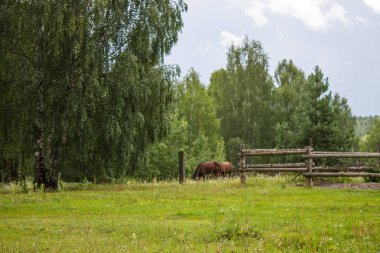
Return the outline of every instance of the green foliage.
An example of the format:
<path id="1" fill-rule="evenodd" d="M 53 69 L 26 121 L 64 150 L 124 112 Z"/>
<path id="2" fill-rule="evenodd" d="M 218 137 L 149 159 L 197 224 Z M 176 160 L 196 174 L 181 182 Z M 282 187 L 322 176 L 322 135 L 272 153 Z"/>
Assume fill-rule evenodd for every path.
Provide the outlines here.
<path id="1" fill-rule="evenodd" d="M 307 80 L 307 90 L 310 95 L 308 101 L 311 106 L 308 115 L 311 123 L 311 127 L 307 134 L 313 139 L 314 148 L 317 150 L 332 151 L 351 151 L 356 148 L 357 142 L 355 135 L 355 120 L 351 113 L 351 110 L 345 98 L 341 98 L 338 94 L 333 95 L 331 91 L 328 92 L 329 85 L 328 80 L 323 74 L 319 67 L 315 67 L 314 73 L 310 74 Z"/>
<path id="2" fill-rule="evenodd" d="M 278 121 L 276 125 L 276 146 L 279 148 L 298 148 L 303 146 L 305 138 L 308 138 L 308 129 L 312 126 L 309 117 L 309 112 L 311 111 L 305 77 L 304 73 L 294 65 L 292 61 L 283 60 L 279 64 L 275 73 L 275 79 L 278 86 L 275 90 L 274 97 L 276 104 Z"/>
<path id="3" fill-rule="evenodd" d="M 283 60 L 278 66 L 275 76 L 278 86 L 275 91 L 275 98 L 279 121 L 276 126 L 276 146 L 282 148 L 289 148 L 302 147 L 306 138 L 312 138 L 315 150 L 334 151 L 350 151 L 356 148 L 357 140 L 354 133 L 355 127 L 355 120 L 345 98 L 340 98 L 338 94 L 333 95 L 329 88 L 328 79 L 323 74 L 319 67 L 315 68 L 314 72 L 309 75 L 306 80 L 304 73 L 295 66 L 292 61 Z"/>
<path id="4" fill-rule="evenodd" d="M 239 164 L 239 157 L 238 155 L 240 151 L 240 145 L 244 143 L 242 139 L 238 138 L 232 138 L 228 140 L 228 141 L 225 145 L 226 160 L 231 162 L 234 166 L 236 168 L 238 168 Z"/>
<path id="5" fill-rule="evenodd" d="M 374 124 L 375 120 L 380 117 L 378 116 L 369 116 L 367 117 L 363 116 L 359 116 L 355 117 L 356 121 L 356 125 L 355 132 L 357 137 L 361 138 L 368 134 L 368 133 Z"/>
<path id="6" fill-rule="evenodd" d="M 183 25 L 181 14 L 188 9 L 183 0 L 131 1 L 121 0 L 57 1 L 6 1 L 1 2 L 0 55 L 0 159 L 13 158 L 24 164 L 34 159 L 34 176 L 38 187 L 43 184 L 48 188 L 57 188 L 59 174 L 63 180 L 101 182 L 133 176 L 146 179 L 159 178 L 177 178 L 178 150 L 186 151 L 186 169 L 189 174 L 199 162 L 211 160 L 228 160 L 237 165 L 237 154 L 240 144 L 245 143 L 248 147 L 265 148 L 291 148 L 303 146 L 305 138 L 313 138 L 315 149 L 339 151 L 354 150 L 357 141 L 354 134 L 354 121 L 347 100 L 329 91 L 329 83 L 318 66 L 308 77 L 290 61 L 284 60 L 278 64 L 273 79 L 269 73 L 268 58 L 260 42 L 246 38 L 241 46 L 232 46 L 227 53 L 227 67 L 213 72 L 209 88 L 201 84 L 198 73 L 192 70 L 175 86 L 174 79 L 179 73 L 178 68 L 163 66 L 163 60 L 176 42 Z M 372 131 L 361 145 L 363 149 L 372 149 L 373 143 L 378 136 Z M 26 171 L 22 165 L 24 176 L 31 172 L 31 165 Z M 5 169 L 0 162 L 0 172 Z"/>
<path id="7" fill-rule="evenodd" d="M 2 11 L 0 37 L 0 65 L 1 101 L 0 116 L 2 123 L 0 130 L 1 154 L 7 155 L 13 153 L 29 158 L 35 155 L 35 179 L 39 184 L 44 183 L 48 187 L 56 188 L 59 171 L 63 179 L 79 181 L 83 179 L 102 181 L 134 174 L 148 145 L 166 134 L 169 106 L 173 99 L 173 77 L 177 75 L 178 71 L 162 65 L 164 55 L 168 54 L 178 38 L 178 34 L 183 25 L 181 14 L 188 8 L 182 0 L 174 1 L 163 0 L 157 1 L 73 1 L 54 1 L 3 1 L 0 6 Z M 15 113 L 13 117 L 8 117 L 10 110 Z"/>
<path id="8" fill-rule="evenodd" d="M 170 178 L 178 178 L 178 152 L 181 150 L 185 151 L 185 167 L 187 176 L 192 174 L 197 164 L 201 162 L 213 160 L 224 161 L 224 145 L 223 140 L 219 135 L 219 121 L 216 116 L 216 111 L 214 102 L 207 92 L 206 88 L 200 83 L 199 76 L 194 70 L 191 70 L 178 85 L 177 98 L 173 109 L 174 111 L 170 117 L 170 123 L 168 135 L 162 140 L 156 142 L 150 146 L 146 155 L 144 169 L 150 175 L 144 178 L 150 178 L 157 175 L 159 179 Z"/>
<path id="9" fill-rule="evenodd" d="M 188 125 L 187 121 L 183 118 L 179 118 L 178 112 L 174 111 L 169 118 L 170 122 L 168 135 L 161 141 L 157 141 L 149 147 L 146 156 L 144 166 L 139 172 L 138 176 L 142 178 L 147 178 L 149 179 L 155 176 L 160 179 L 169 178 L 178 178 L 178 151 L 186 149 L 186 145 L 188 141 Z M 186 169 L 189 173 L 190 168 L 188 163 L 185 163 Z"/>
<path id="10" fill-rule="evenodd" d="M 209 92 L 213 97 L 217 106 L 217 114 L 221 121 L 221 132 L 226 144 L 225 148 L 228 159 L 237 160 L 232 157 L 231 146 L 227 148 L 230 139 L 238 138 L 249 147 L 266 148 L 298 148 L 304 146 L 306 138 L 313 138 L 314 148 L 318 150 L 333 151 L 348 151 L 356 149 L 357 140 L 355 136 L 355 120 L 352 115 L 347 100 L 329 91 L 329 83 L 318 66 L 306 79 L 304 72 L 296 67 L 292 61 L 284 60 L 278 64 L 274 77 L 278 86 L 274 87 L 268 71 L 268 59 L 259 42 L 254 41 L 250 42 L 247 38 L 240 47 L 232 46 L 228 53 L 228 63 L 226 69 L 217 70 L 212 74 Z"/>
<path id="11" fill-rule="evenodd" d="M 224 143 L 219 133 L 220 126 L 220 122 L 216 115 L 216 108 L 215 103 L 208 93 L 204 85 L 202 85 L 199 79 L 199 75 L 194 70 L 190 70 L 189 72 L 179 84 L 179 94 L 178 107 L 179 117 L 185 119 L 188 123 L 188 139 L 185 148 L 187 162 L 192 170 L 198 163 L 211 160 L 222 161 L 224 160 Z"/>
<path id="12" fill-rule="evenodd" d="M 274 110 L 272 96 L 274 86 L 268 71 L 268 57 L 265 53 L 260 43 L 256 41 L 249 41 L 247 37 L 241 46 L 236 47 L 232 46 L 229 50 L 227 57 L 227 64 L 226 69 L 222 69 L 215 72 L 211 75 L 210 93 L 216 102 L 217 108 L 217 114 L 221 121 L 221 134 L 227 144 L 231 138 L 239 138 L 245 143 L 253 147 L 268 148 L 274 146 Z"/>
<path id="13" fill-rule="evenodd" d="M 375 117 L 371 119 L 373 119 L 373 123 L 369 128 L 369 130 L 366 135 L 362 136 L 359 142 L 358 147 L 359 145 L 359 150 L 363 152 L 380 152 L 380 117 Z M 370 160 L 366 161 L 366 165 L 369 166 L 373 167 L 374 169 L 369 172 L 371 172 L 380 173 L 380 160 L 376 159 L 368 159 Z M 365 181 L 372 182 L 380 182 L 380 178 L 372 177 L 368 177 Z M 368 118 L 365 118 L 358 121 L 358 126 L 360 126 L 360 121 L 365 122 L 367 122 Z"/>
<path id="14" fill-rule="evenodd" d="M 374 122 L 367 135 L 363 136 L 360 142 L 359 147 L 360 145 L 360 150 L 362 151 L 379 152 L 380 144 L 380 118 L 378 117 L 377 117 Z"/>

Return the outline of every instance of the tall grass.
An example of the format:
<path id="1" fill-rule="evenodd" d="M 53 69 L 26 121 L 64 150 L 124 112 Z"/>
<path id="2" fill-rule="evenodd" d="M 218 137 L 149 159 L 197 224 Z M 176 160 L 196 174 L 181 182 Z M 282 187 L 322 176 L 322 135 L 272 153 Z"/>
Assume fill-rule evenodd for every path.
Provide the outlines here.
<path id="1" fill-rule="evenodd" d="M 120 183 L 104 185 L 96 185 L 86 182 L 79 184 L 61 184 L 61 192 L 53 193 L 31 192 L 21 193 L 16 186 L 1 186 L 0 203 L 0 252 L 377 252 L 380 248 L 380 192 L 372 190 L 363 190 L 308 188 L 292 186 L 297 182 L 287 177 L 255 177 L 247 179 L 247 187 L 241 187 L 238 179 L 201 182 L 188 181 L 183 185 L 173 182 L 144 183 L 131 180 Z"/>

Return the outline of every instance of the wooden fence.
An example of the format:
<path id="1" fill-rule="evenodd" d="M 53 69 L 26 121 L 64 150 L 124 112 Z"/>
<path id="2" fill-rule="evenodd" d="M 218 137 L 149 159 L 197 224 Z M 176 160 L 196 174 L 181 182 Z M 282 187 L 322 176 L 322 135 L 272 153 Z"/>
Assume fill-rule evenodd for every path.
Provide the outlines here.
<path id="1" fill-rule="evenodd" d="M 245 185 L 246 175 L 247 172 L 257 172 L 262 173 L 275 172 L 292 172 L 299 173 L 306 177 L 309 186 L 313 186 L 313 178 L 318 177 L 380 177 L 380 173 L 370 172 L 377 168 L 374 166 L 335 166 L 331 167 L 325 166 L 316 166 L 315 159 L 326 158 L 326 159 L 335 158 L 353 158 L 357 159 L 370 158 L 378 158 L 378 164 L 380 164 L 380 142 L 379 145 L 379 153 L 351 152 L 332 152 L 314 151 L 311 145 L 307 146 L 303 149 L 246 149 L 244 144 L 241 145 L 239 154 L 240 160 L 239 172 L 242 185 Z M 300 163 L 260 164 L 246 164 L 246 157 L 255 156 L 276 156 L 279 155 L 300 155 L 304 162 Z M 309 139 L 309 143 L 312 143 L 311 139 Z"/>

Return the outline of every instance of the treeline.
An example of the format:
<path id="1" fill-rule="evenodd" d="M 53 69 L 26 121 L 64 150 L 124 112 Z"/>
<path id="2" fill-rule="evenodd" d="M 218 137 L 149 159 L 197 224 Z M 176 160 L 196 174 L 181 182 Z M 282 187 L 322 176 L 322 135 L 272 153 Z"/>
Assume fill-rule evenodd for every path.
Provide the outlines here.
<path id="1" fill-rule="evenodd" d="M 360 137 L 359 146 L 359 150 L 362 151 L 370 151 L 375 152 L 380 150 L 380 116 L 371 116 L 367 117 L 357 117 L 357 127 L 356 134 Z"/>
<path id="2" fill-rule="evenodd" d="M 303 147 L 305 138 L 313 138 L 315 150 L 352 151 L 358 148 L 358 140 L 355 134 L 355 120 L 346 99 L 329 91 L 329 81 L 318 66 L 308 76 L 290 60 L 280 62 L 273 76 L 269 73 L 268 57 L 259 42 L 246 39 L 241 46 L 232 46 L 227 53 L 227 66 L 213 73 L 207 86 L 201 83 L 199 74 L 191 69 L 182 80 L 177 80 L 179 68 L 166 66 L 162 62 L 176 42 L 183 25 L 181 15 L 188 8 L 182 0 L 132 1 L 119 0 L 53 1 L 3 1 L 0 5 L 2 11 L 0 31 L 0 181 L 8 181 L 32 176 L 37 187 L 57 189 L 59 180 L 106 182 L 126 177 L 151 178 L 176 178 L 178 171 L 178 150 L 186 151 L 186 169 L 189 174 L 198 162 L 209 160 L 228 160 L 236 164 L 239 145 L 243 143 L 251 147 L 264 148 L 280 148 Z"/>
<path id="3" fill-rule="evenodd" d="M 356 128 L 355 132 L 358 137 L 361 138 L 366 135 L 367 135 L 370 130 L 371 130 L 379 116 L 357 116 L 356 118 L 355 116 L 356 122 Z"/>
<path id="4" fill-rule="evenodd" d="M 300 148 L 304 146 L 306 138 L 313 138 L 314 149 L 328 151 L 352 151 L 358 149 L 358 139 L 355 135 L 355 129 L 356 123 L 346 99 L 330 92 L 328 79 L 319 67 L 315 67 L 314 71 L 307 75 L 290 60 L 284 60 L 279 63 L 273 76 L 269 73 L 268 58 L 261 45 L 258 41 L 250 41 L 247 37 L 241 46 L 232 46 L 229 50 L 227 56 L 227 66 L 212 73 L 210 83 L 207 87 L 200 82 L 198 73 L 194 70 L 190 70 L 182 81 L 178 82 L 177 98 L 173 107 L 171 130 L 168 138 L 151 146 L 147 155 L 146 172 L 153 168 L 155 174 L 164 177 L 176 177 L 178 150 L 182 149 L 186 152 L 188 174 L 192 171 L 197 163 L 206 160 L 228 160 L 237 165 L 239 146 L 243 143 L 250 147 L 263 148 Z"/>

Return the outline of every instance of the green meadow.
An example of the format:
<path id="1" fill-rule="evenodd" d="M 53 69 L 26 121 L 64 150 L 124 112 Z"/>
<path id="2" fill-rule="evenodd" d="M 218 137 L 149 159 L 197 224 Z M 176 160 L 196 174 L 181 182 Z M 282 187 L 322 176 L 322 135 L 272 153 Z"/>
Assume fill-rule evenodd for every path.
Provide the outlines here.
<path id="1" fill-rule="evenodd" d="M 118 184 L 96 185 L 88 183 L 78 184 L 61 184 L 61 191 L 52 193 L 32 192 L 25 193 L 19 192 L 18 186 L 4 185 L 0 186 L 0 252 L 380 252 L 380 192 L 376 190 L 331 189 L 316 187 L 311 188 L 296 186 L 290 179 L 282 177 L 256 177 L 247 179 L 247 187 L 241 187 L 239 179 L 201 182 L 188 181 L 183 185 L 174 182 L 143 183 L 132 181 Z"/>

